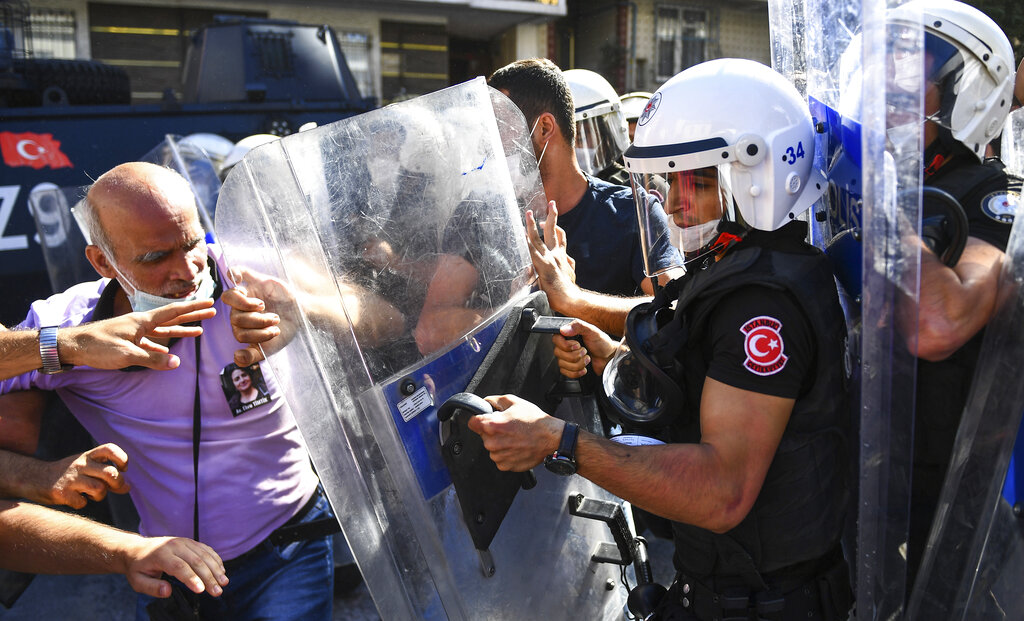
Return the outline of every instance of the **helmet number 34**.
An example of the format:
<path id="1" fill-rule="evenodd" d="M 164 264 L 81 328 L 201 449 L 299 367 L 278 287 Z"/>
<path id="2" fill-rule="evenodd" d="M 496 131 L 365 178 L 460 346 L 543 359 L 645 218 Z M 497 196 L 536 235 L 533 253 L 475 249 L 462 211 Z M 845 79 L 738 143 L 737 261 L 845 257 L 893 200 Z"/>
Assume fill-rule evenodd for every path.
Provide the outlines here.
<path id="1" fill-rule="evenodd" d="M 783 157 L 783 160 L 790 165 L 795 164 L 797 159 L 806 157 L 803 145 L 801 140 L 795 147 L 791 146 L 787 148 Z"/>

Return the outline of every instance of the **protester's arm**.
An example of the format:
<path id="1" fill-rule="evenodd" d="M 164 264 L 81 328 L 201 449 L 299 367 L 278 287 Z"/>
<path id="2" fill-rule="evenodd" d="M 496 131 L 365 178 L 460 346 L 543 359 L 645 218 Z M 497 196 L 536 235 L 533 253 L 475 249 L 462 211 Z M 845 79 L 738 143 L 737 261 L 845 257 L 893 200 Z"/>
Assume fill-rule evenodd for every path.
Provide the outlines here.
<path id="1" fill-rule="evenodd" d="M 38 503 L 52 505 L 65 505 L 77 509 L 83 508 L 89 499 L 96 501 L 102 500 L 108 492 L 123 494 L 131 489 L 123 474 L 128 462 L 127 454 L 117 445 L 108 443 L 79 454 L 55 461 L 44 461 L 28 456 L 0 450 L 0 497 L 24 498 Z"/>
<path id="2" fill-rule="evenodd" d="M 429 284 L 424 303 L 414 334 L 419 351 L 425 355 L 432 353 L 453 340 L 458 338 L 480 323 L 486 316 L 487 311 L 466 307 L 466 302 L 471 296 L 478 283 L 479 274 L 476 268 L 462 257 L 453 255 L 442 255 L 434 276 Z"/>
<path id="3" fill-rule="evenodd" d="M 916 308 L 911 304 L 901 304 L 900 325 L 910 351 L 920 358 L 935 361 L 944 359 L 960 348 L 987 324 L 995 310 L 1003 253 L 993 245 L 973 237 L 968 237 L 966 246 L 957 264 L 952 268 L 942 264 L 936 256 L 922 244 L 920 299 Z"/>
<path id="4" fill-rule="evenodd" d="M 175 303 L 152 311 L 131 313 L 106 320 L 57 329 L 57 347 L 62 364 L 85 365 L 101 369 L 116 369 L 137 365 L 163 370 L 176 368 L 180 363 L 177 357 L 168 353 L 167 348 L 149 339 L 197 336 L 202 333 L 202 327 L 179 325 L 211 318 L 215 313 L 212 299 Z M 42 367 L 37 330 L 4 330 L 0 331 L 0 379 L 11 377 Z"/>
<path id="5" fill-rule="evenodd" d="M 725 532 L 736 526 L 748 513 L 758 495 L 787 423 L 795 401 L 739 389 L 707 377 L 702 397 L 701 418 L 702 437 L 700 444 L 674 444 L 636 447 L 620 445 L 584 431 L 580 431 L 576 455 L 580 475 L 639 507 L 672 520 L 691 524 L 717 532 Z M 492 458 L 501 470 L 523 471 L 535 466 L 558 448 L 564 422 L 544 413 L 531 403 L 513 395 L 487 397 L 496 413 L 475 416 L 469 420 L 469 428 L 480 434 Z"/>
<path id="6" fill-rule="evenodd" d="M 625 298 L 602 294 L 580 288 L 575 283 L 570 260 L 565 250 L 566 242 L 564 231 L 557 227 L 557 208 L 553 201 L 549 205 L 549 212 L 544 224 L 544 235 L 543 240 L 538 232 L 534 214 L 529 210 L 526 215 L 527 241 L 533 267 L 538 277 L 538 286 L 546 293 L 551 309 L 565 316 L 580 318 L 611 334 L 623 334 L 625 321 L 630 310 L 646 298 Z"/>
<path id="7" fill-rule="evenodd" d="M 0 501 L 0 564 L 6 569 L 36 573 L 79 574 L 122 573 L 136 591 L 155 597 L 169 597 L 171 590 L 170 584 L 159 577 L 164 573 L 176 577 L 197 594 L 205 590 L 216 597 L 228 582 L 222 561 L 214 551 L 204 544 L 187 539 L 166 537 L 146 538 L 86 520 L 80 517 L 22 502 Z"/>
<path id="8" fill-rule="evenodd" d="M 33 389 L 0 394 L 0 449 L 12 451 L 26 455 L 35 454 L 39 441 L 42 415 L 51 393 Z"/>
<path id="9" fill-rule="evenodd" d="M 236 351 L 234 358 L 238 366 L 247 366 L 262 360 L 265 353 L 270 354 L 284 347 L 294 336 L 299 305 L 311 320 L 336 332 L 353 331 L 362 345 L 372 347 L 386 343 L 400 336 L 405 324 L 404 315 L 380 296 L 364 288 L 344 282 L 331 283 L 311 273 L 305 273 L 306 281 L 296 283 L 297 293 L 283 281 L 242 268 L 232 270 L 237 286 L 222 293 L 221 300 L 232 308 L 230 318 L 235 339 L 247 347 Z M 341 294 L 343 309 L 337 304 L 337 292 Z"/>

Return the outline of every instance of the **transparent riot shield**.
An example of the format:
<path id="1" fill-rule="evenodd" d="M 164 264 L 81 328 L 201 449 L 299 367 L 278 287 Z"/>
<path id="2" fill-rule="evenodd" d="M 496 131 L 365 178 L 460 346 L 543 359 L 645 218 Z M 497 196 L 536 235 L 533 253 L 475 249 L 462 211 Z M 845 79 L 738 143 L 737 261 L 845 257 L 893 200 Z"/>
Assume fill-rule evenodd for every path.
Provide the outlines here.
<path id="1" fill-rule="evenodd" d="M 56 292 L 63 291 L 73 285 L 97 278 L 97 274 L 85 256 L 86 239 L 73 216 L 72 207 L 85 197 L 89 186 L 79 186 L 60 188 L 50 185 L 34 188 L 29 197 L 29 206 L 36 224 L 38 236 L 52 290 Z"/>
<path id="2" fill-rule="evenodd" d="M 1004 127 L 1000 142 L 1000 157 L 1006 166 L 1007 172 L 1019 178 L 1024 178 L 1024 108 L 1020 108 L 1010 113 Z"/>
<path id="3" fill-rule="evenodd" d="M 189 183 L 195 196 L 201 222 L 205 231 L 212 231 L 218 195 L 221 185 L 216 166 L 207 150 L 217 144 L 207 135 L 197 135 L 184 138 L 180 136 L 168 134 L 162 142 L 140 158 L 140 161 L 148 162 L 171 168 L 183 176 Z"/>
<path id="4" fill-rule="evenodd" d="M 1002 493 L 1024 408 L 1024 386 L 1015 376 L 1024 360 L 1024 253 L 1024 218 L 1016 218 L 1011 233 L 999 282 L 998 306 L 986 328 L 984 340 L 939 501 L 926 552 L 908 607 L 909 619 L 1024 619 L 1024 591 L 1019 586 L 1024 570 L 1024 522 L 1020 517 L 1021 502 L 1012 507 Z M 1002 157 L 1009 171 L 1019 171 L 1024 157 L 1024 134 L 1019 110 L 1008 119 L 1002 140 Z"/>
<path id="5" fill-rule="evenodd" d="M 862 70 L 860 117 L 862 121 L 863 204 L 862 225 L 864 239 L 861 352 L 860 476 L 858 518 L 858 616 L 862 618 L 893 618 L 904 606 L 907 589 L 906 564 L 917 362 L 904 337 L 916 334 L 919 293 L 920 244 L 916 240 L 920 223 L 923 113 L 923 29 L 904 27 L 897 33 L 886 27 L 884 3 L 864 7 L 860 54 Z M 898 85 L 891 68 L 893 58 L 916 58 L 916 63 L 904 62 Z"/>
<path id="6" fill-rule="evenodd" d="M 515 392 L 559 413 L 546 394 L 556 375 L 549 335 L 530 334 L 528 318 L 549 313 L 543 294 L 529 295 L 530 270 L 523 226 L 524 209 L 544 210 L 545 202 L 525 119 L 510 101 L 480 79 L 289 137 L 250 152 L 227 176 L 217 205 L 216 232 L 237 283 L 260 295 L 281 318 L 282 335 L 264 348 L 287 397 L 356 560 L 383 619 L 433 619 L 618 618 L 627 593 L 617 586 L 621 568 L 591 559 L 612 538 L 605 524 L 571 515 L 580 495 L 615 503 L 615 499 L 582 478 L 558 477 L 540 468 L 532 475 L 498 472 L 460 413 L 439 422 L 438 411 L 451 395 L 467 390 L 480 395 Z M 595 429 L 598 420 L 577 421 Z"/>
<path id="7" fill-rule="evenodd" d="M 897 35 L 885 26 L 886 3 L 880 0 L 770 0 L 769 5 L 772 33 L 773 66 L 807 93 L 820 134 L 819 153 L 825 158 L 831 187 L 812 224 L 812 242 L 824 248 L 834 262 L 850 331 L 855 399 L 859 404 L 858 485 L 855 537 L 848 537 L 846 552 L 855 574 L 858 619 L 896 618 L 903 610 L 906 587 L 906 544 L 908 531 L 916 361 L 902 338 L 916 330 L 919 255 L 915 244 L 904 241 L 913 237 L 919 223 L 921 154 L 923 68 L 902 64 L 899 76 L 894 75 L 892 59 L 920 58 L 923 36 L 919 29 L 905 29 Z"/>

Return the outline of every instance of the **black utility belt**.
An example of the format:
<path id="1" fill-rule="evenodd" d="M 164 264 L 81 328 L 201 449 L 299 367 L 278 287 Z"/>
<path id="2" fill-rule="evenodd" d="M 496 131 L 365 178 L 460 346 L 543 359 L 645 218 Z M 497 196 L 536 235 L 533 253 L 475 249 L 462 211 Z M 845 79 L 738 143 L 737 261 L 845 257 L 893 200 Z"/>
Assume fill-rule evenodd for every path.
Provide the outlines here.
<path id="1" fill-rule="evenodd" d="M 746 621 L 750 619 L 783 619 L 783 612 L 805 611 L 808 619 L 833 619 L 842 618 L 842 611 L 847 611 L 852 603 L 848 566 L 840 554 L 837 560 L 819 572 L 803 576 L 789 575 L 785 579 L 769 580 L 771 586 L 765 590 L 759 590 L 746 586 L 719 587 L 717 591 L 705 584 L 715 582 L 713 577 L 703 581 L 679 572 L 666 596 L 689 610 L 699 619 L 710 621 Z"/>
<path id="2" fill-rule="evenodd" d="M 715 592 L 699 581 L 684 574 L 679 574 L 666 595 L 693 613 L 698 619 L 712 621 L 748 621 L 754 612 L 754 618 L 770 619 L 781 614 L 785 607 L 785 596 L 779 591 L 773 589 L 755 593 L 748 589 L 737 588 L 724 589 L 722 593 Z"/>

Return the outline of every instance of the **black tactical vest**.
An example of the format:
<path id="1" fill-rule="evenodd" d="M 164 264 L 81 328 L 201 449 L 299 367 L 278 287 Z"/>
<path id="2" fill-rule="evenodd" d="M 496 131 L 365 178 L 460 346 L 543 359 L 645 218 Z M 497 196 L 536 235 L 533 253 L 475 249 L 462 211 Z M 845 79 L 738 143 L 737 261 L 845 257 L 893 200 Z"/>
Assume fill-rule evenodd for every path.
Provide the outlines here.
<path id="1" fill-rule="evenodd" d="M 917 395 L 916 411 L 921 414 L 915 417 L 915 481 L 922 476 L 921 486 L 929 488 L 917 490 L 928 496 L 937 495 L 946 471 L 982 344 L 984 333 L 983 329 L 949 357 L 940 361 L 933 362 L 918 360 Z M 925 182 L 925 186 L 939 188 L 949 193 L 962 204 L 981 185 L 1006 176 L 1002 164 L 994 159 L 983 164 L 968 160 L 963 162 L 953 160 Z"/>
<path id="2" fill-rule="evenodd" d="M 815 336 L 814 376 L 807 377 L 758 497 L 747 517 L 737 526 L 723 535 L 683 523 L 672 523 L 676 546 L 675 567 L 696 578 L 710 576 L 743 578 L 753 589 L 762 588 L 762 575 L 820 558 L 837 547 L 847 507 L 850 472 L 848 441 L 852 416 L 847 395 L 849 371 L 845 324 L 830 263 L 823 253 L 803 242 L 806 229 L 804 223 L 793 223 L 771 234 L 753 230 L 716 263 L 680 279 L 674 324 L 683 326 L 688 336 L 676 359 L 681 365 L 687 404 L 677 424 L 671 430 L 671 442 L 700 442 L 700 398 L 708 366 L 709 344 L 701 341 L 710 315 L 724 295 L 751 284 L 777 290 L 791 297 L 803 312 Z"/>

